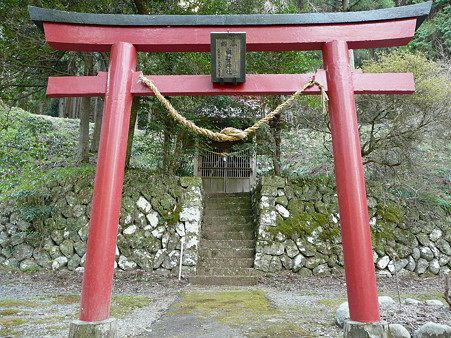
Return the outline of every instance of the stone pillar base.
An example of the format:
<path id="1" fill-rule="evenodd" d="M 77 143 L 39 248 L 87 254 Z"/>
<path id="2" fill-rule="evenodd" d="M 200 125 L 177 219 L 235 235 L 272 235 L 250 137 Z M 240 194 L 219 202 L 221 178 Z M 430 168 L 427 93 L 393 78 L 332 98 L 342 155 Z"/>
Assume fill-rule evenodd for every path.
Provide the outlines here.
<path id="1" fill-rule="evenodd" d="M 345 320 L 344 325 L 344 333 L 343 338 L 387 338 L 392 336 L 389 333 L 389 327 L 388 323 L 384 322 L 367 323 L 348 320 Z"/>
<path id="2" fill-rule="evenodd" d="M 114 318 L 110 318 L 103 321 L 93 322 L 89 322 L 78 320 L 74 321 L 70 323 L 69 338 L 117 338 L 117 320 Z"/>

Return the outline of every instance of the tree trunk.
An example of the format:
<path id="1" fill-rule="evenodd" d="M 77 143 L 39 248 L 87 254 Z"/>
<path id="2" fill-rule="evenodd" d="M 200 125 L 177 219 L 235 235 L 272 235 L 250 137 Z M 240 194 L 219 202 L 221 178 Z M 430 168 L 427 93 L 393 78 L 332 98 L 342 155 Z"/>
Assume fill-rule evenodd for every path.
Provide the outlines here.
<path id="1" fill-rule="evenodd" d="M 274 171 L 274 175 L 276 176 L 280 176 L 281 174 L 281 135 L 280 137 L 281 129 L 281 124 L 280 115 L 276 115 L 271 123 L 271 133 L 274 139 L 274 149 L 272 152 L 272 159 Z"/>
<path id="2" fill-rule="evenodd" d="M 296 6 L 299 11 L 302 11 L 306 2 L 306 0 L 297 0 L 296 2 Z"/>
<path id="3" fill-rule="evenodd" d="M 91 110 L 91 101 L 89 97 L 84 97 L 81 99 L 80 120 L 80 129 L 78 149 L 78 154 L 77 159 L 79 163 L 83 162 L 85 163 L 89 162 L 89 125 Z M 83 53 L 82 57 L 84 65 L 84 75 L 87 76 L 93 75 L 94 66 L 93 57 L 91 53 Z"/>
<path id="4" fill-rule="evenodd" d="M 164 144 L 162 145 L 163 149 L 163 159 L 162 164 L 163 172 L 168 175 L 170 175 L 170 158 L 172 143 L 172 138 L 170 125 L 170 121 L 166 120 L 165 124 L 164 133 Z"/>
<path id="5" fill-rule="evenodd" d="M 68 118 L 72 118 L 73 112 L 73 102 L 75 98 L 73 97 L 68 97 L 66 98 L 65 99 L 65 104 L 64 113 L 64 117 Z"/>
<path id="6" fill-rule="evenodd" d="M 171 152 L 171 147 L 172 139 L 171 135 L 166 127 L 164 131 L 164 136 L 163 140 L 164 144 L 162 145 L 163 149 L 163 166 L 162 164 L 164 174 L 169 175 L 170 162 Z"/>
<path id="7" fill-rule="evenodd" d="M 144 15 L 149 14 L 149 13 L 145 4 L 145 1 L 141 0 L 133 0 L 133 4 L 134 3 L 137 10 L 137 14 L 141 14 Z"/>
<path id="8" fill-rule="evenodd" d="M 342 0 L 342 9 L 344 12 L 349 11 L 350 1 L 348 0 Z"/>
<path id="9" fill-rule="evenodd" d="M 131 111 L 130 122 L 129 128 L 127 145 L 126 158 L 126 167 L 128 167 L 130 163 L 132 149 L 134 136 L 136 122 L 137 120 L 138 111 L 139 107 L 139 97 L 134 97 L 133 99 Z"/>
<path id="10" fill-rule="evenodd" d="M 78 146 L 78 151 L 77 162 L 82 163 L 88 163 L 89 161 L 89 117 L 91 108 L 90 99 L 89 97 L 84 97 L 80 99 L 82 103 L 81 105 L 80 120 L 80 130 Z"/>
<path id="11" fill-rule="evenodd" d="M 65 106 L 66 98 L 60 98 L 58 102 L 58 117 L 60 118 L 64 118 L 65 116 L 64 117 L 65 110 Z"/>
<path id="12" fill-rule="evenodd" d="M 95 110 L 94 123 L 95 121 L 94 129 L 92 137 L 90 151 L 97 154 L 99 148 L 101 129 L 103 116 L 104 102 L 101 98 L 97 97 L 95 103 Z M 96 53 L 95 72 L 100 71 L 107 71 L 107 64 L 108 56 L 103 53 Z"/>
<path id="13" fill-rule="evenodd" d="M 103 116 L 103 100 L 99 98 L 96 98 L 95 109 L 95 123 L 92 138 L 90 150 L 91 152 L 96 153 L 98 152 L 100 140 L 101 128 Z"/>
<path id="14" fill-rule="evenodd" d="M 177 172 L 177 171 L 181 166 L 182 165 L 181 160 L 183 151 L 184 141 L 183 143 L 184 135 L 185 133 L 183 129 L 179 129 L 176 139 L 175 138 L 174 150 L 170 159 L 170 166 L 168 172 L 169 176 L 175 176 Z"/>

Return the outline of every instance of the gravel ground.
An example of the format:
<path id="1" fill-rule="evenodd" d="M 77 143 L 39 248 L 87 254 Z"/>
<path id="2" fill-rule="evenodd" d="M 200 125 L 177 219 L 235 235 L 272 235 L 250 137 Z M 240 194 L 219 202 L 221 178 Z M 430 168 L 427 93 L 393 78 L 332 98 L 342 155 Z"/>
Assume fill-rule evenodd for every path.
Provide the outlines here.
<path id="1" fill-rule="evenodd" d="M 342 331 L 334 322 L 335 309 L 346 299 L 346 286 L 344 277 L 303 278 L 290 274 L 261 277 L 258 285 L 254 287 L 237 287 L 197 286 L 189 284 L 186 280 L 179 281 L 173 277 L 144 272 L 123 272 L 117 271 L 115 277 L 112 305 L 118 319 L 118 337 L 293 337 L 342 337 Z M 22 273 L 0 270 L 0 337 L 67 337 L 69 323 L 77 318 L 82 276 L 69 271 Z M 197 311 L 196 304 L 186 304 L 186 295 L 205 295 L 198 303 L 210 301 L 209 295 L 233 293 L 246 295 L 257 292 L 269 301 L 271 312 L 264 315 L 252 316 L 252 310 L 235 323 L 228 320 L 229 312 L 242 311 L 238 299 L 235 309 L 231 300 L 214 309 L 215 314 Z M 444 279 L 439 277 L 402 278 L 397 285 L 394 278 L 386 278 L 378 280 L 379 295 L 391 296 L 397 302 L 399 288 L 400 299 L 413 298 L 423 301 L 427 299 L 443 299 Z M 382 318 L 391 323 L 401 323 L 411 332 L 428 321 L 451 325 L 451 311 L 445 307 L 434 307 L 423 305 L 397 305 L 381 308 Z"/>

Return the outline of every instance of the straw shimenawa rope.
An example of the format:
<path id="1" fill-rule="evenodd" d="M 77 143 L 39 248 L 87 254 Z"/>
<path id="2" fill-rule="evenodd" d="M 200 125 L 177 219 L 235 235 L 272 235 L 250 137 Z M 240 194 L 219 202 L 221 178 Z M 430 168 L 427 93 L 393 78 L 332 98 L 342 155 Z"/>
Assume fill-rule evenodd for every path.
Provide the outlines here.
<path id="1" fill-rule="evenodd" d="M 323 107 L 323 111 L 325 111 L 326 107 L 325 103 L 328 99 L 327 95 L 322 84 L 313 79 L 309 80 L 304 86 L 297 91 L 284 102 L 278 106 L 275 110 L 268 114 L 257 122 L 252 126 L 244 130 L 237 129 L 232 127 L 225 128 L 219 132 L 214 132 L 208 129 L 199 127 L 193 122 L 180 115 L 167 99 L 163 96 L 152 82 L 141 74 L 139 78 L 147 87 L 153 91 L 155 95 L 167 109 L 172 118 L 184 126 L 192 130 L 197 134 L 202 135 L 219 142 L 232 141 L 237 141 L 243 139 L 260 128 L 264 124 L 271 120 L 275 116 L 279 114 L 286 106 L 308 88 L 314 85 L 317 85 L 321 91 Z"/>

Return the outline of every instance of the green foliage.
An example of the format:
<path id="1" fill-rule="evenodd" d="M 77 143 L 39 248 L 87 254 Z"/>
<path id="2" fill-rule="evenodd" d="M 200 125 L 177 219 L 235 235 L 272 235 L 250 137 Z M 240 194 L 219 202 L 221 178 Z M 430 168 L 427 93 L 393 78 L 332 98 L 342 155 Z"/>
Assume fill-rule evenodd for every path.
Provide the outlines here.
<path id="1" fill-rule="evenodd" d="M 335 178 L 332 176 L 321 175 L 317 175 L 313 177 L 309 176 L 310 177 L 297 177 L 290 180 L 291 184 L 298 187 L 301 187 L 305 185 L 309 185 L 318 187 L 320 186 L 329 187 L 333 189 L 335 188 Z"/>
<path id="2" fill-rule="evenodd" d="M 450 194 L 448 194 L 448 198 L 445 200 L 446 199 L 436 198 L 434 200 L 443 210 L 449 214 L 451 213 L 451 198 Z"/>
<path id="3" fill-rule="evenodd" d="M 52 214 L 54 210 L 53 206 L 49 205 L 43 205 L 38 202 L 42 201 L 31 202 L 27 200 L 18 208 L 21 213 L 21 218 L 28 222 L 38 223 L 38 221 L 41 221 L 48 217 Z M 32 195 L 32 200 L 36 199 L 36 195 L 39 195 L 39 190 L 38 192 L 34 191 L 27 191 L 28 195 Z M 14 198 L 18 195 L 13 195 Z M 19 198 L 23 198 L 20 195 Z M 37 202 L 39 204 L 33 204 Z"/>
<path id="4" fill-rule="evenodd" d="M 75 159 L 75 147 L 76 141 L 73 137 L 73 128 L 64 129 L 54 125 L 51 121 L 40 116 L 30 114 L 18 108 L 8 109 L 4 109 L 0 108 L 0 174 L 2 177 L 0 184 L 0 194 L 17 187 L 26 176 L 28 179 L 39 178 L 42 172 L 50 169 L 66 165 L 71 165 Z"/>
<path id="5" fill-rule="evenodd" d="M 160 140 L 159 136 L 154 134 L 150 132 L 143 132 L 139 131 L 135 134 L 134 138 L 132 151 L 132 155 L 130 163 L 130 168 L 141 168 L 156 172 L 161 164 L 161 145 L 162 141 Z"/>
<path id="6" fill-rule="evenodd" d="M 436 14 L 432 16 L 433 17 L 422 24 L 416 33 L 414 38 L 409 45 L 414 50 L 425 52 L 429 58 L 438 59 L 447 59 L 451 53 L 451 5 L 447 4 L 446 1 L 435 1 L 434 5 L 434 9 L 438 10 Z"/>
<path id="7" fill-rule="evenodd" d="M 28 240 L 33 241 L 39 241 L 45 239 L 54 228 L 45 225 L 44 220 L 52 216 L 56 212 L 55 203 L 56 200 L 64 195 L 64 191 L 56 192 L 50 188 L 57 182 L 64 184 L 70 182 L 77 184 L 87 180 L 92 181 L 94 168 L 92 167 L 85 166 L 76 168 L 60 169 L 55 169 L 42 173 L 38 176 L 28 178 L 7 193 L 0 197 L 0 201 L 5 201 L 9 200 L 14 201 L 13 205 L 22 220 L 32 224 L 26 231 L 29 233 Z"/>
<path id="8" fill-rule="evenodd" d="M 421 197 L 423 199 L 428 202 L 434 206 L 438 206 L 446 212 L 444 213 L 451 214 L 451 195 L 449 192 L 445 192 L 442 196 L 438 195 L 434 195 L 429 193 L 423 193 Z"/>
<path id="9" fill-rule="evenodd" d="M 395 2 L 391 0 L 381 0 L 377 1 L 373 0 L 347 1 L 347 2 L 340 0 L 323 1 L 317 0 L 313 0 L 307 2 L 306 6 L 308 11 L 334 12 L 341 11 L 357 11 L 372 10 L 386 8 L 395 7 Z"/>
<path id="10" fill-rule="evenodd" d="M 428 60 L 425 56 L 405 51 L 400 50 L 390 53 L 384 53 L 380 55 L 378 60 L 365 62 L 363 68 L 364 72 L 373 73 L 386 73 L 413 72 L 415 80 L 416 92 L 411 95 L 363 95 L 358 98 L 358 110 L 361 126 L 362 154 L 365 163 L 379 164 L 394 167 L 407 163 L 416 155 L 419 144 L 430 138 L 445 139 L 449 133 L 449 113 L 451 84 L 446 68 L 438 63 Z M 376 170 L 377 166 L 372 166 Z"/>

